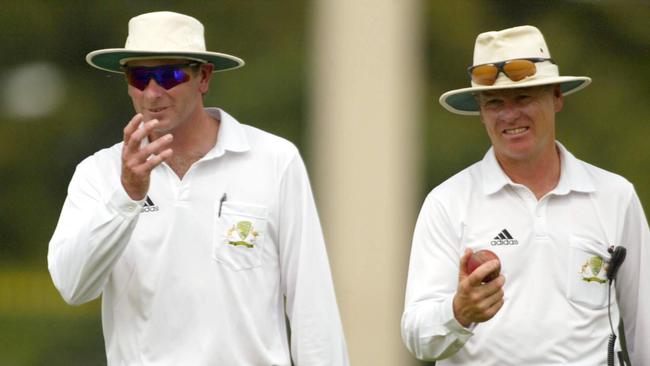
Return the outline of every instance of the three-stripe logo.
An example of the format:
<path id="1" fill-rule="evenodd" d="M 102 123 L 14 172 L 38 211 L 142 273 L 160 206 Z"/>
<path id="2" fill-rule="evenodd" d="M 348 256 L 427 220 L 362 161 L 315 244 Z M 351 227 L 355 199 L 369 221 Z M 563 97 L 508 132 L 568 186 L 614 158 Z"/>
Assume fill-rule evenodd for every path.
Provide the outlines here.
<path id="1" fill-rule="evenodd" d="M 518 244 L 518 240 L 514 239 L 507 229 L 504 229 L 489 243 L 494 246 L 499 245 L 516 245 Z"/>
<path id="2" fill-rule="evenodd" d="M 148 195 L 147 194 L 146 199 L 143 208 L 142 207 L 141 212 L 152 212 L 159 211 L 159 207 L 154 203 Z"/>

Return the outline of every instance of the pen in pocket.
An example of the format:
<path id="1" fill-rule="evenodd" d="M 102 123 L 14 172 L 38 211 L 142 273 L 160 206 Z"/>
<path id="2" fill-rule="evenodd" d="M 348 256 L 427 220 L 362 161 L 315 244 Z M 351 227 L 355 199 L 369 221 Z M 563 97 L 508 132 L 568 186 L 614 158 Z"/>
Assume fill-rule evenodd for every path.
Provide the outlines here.
<path id="1" fill-rule="evenodd" d="M 218 213 L 218 217 L 221 217 L 222 206 L 225 201 L 226 201 L 227 197 L 226 193 L 224 192 L 220 200 L 219 205 Z"/>

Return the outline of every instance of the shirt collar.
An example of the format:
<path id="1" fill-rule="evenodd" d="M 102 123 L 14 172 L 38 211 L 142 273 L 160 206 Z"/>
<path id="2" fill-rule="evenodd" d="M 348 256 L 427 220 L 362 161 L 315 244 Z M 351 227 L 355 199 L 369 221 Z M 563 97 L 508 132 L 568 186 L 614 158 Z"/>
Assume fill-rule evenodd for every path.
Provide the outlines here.
<path id="1" fill-rule="evenodd" d="M 242 125 L 238 121 L 223 110 L 218 108 L 206 108 L 205 111 L 212 117 L 220 121 L 220 125 L 216 144 L 206 155 L 204 158 L 210 158 L 222 156 L 226 151 L 239 152 L 249 151 L 250 147 L 247 136 Z"/>
<path id="2" fill-rule="evenodd" d="M 593 179 L 582 162 L 579 160 L 564 147 L 561 143 L 556 141 L 556 144 L 560 152 L 561 162 L 561 169 L 560 180 L 555 188 L 552 192 L 559 195 L 567 194 L 571 191 L 583 192 L 587 193 L 595 191 L 595 184 Z"/>
<path id="3" fill-rule="evenodd" d="M 238 122 L 235 118 L 231 116 L 226 112 L 218 108 L 205 108 L 206 113 L 216 120 L 220 120 L 220 124 L 218 132 L 217 141 L 215 145 L 202 159 L 214 158 L 222 156 L 226 151 L 239 152 L 244 152 L 250 150 L 248 139 L 242 124 Z M 141 142 L 141 147 L 147 146 L 150 142 L 147 135 Z"/>
<path id="4" fill-rule="evenodd" d="M 584 192 L 594 192 L 595 188 L 593 180 L 581 162 L 576 158 L 560 143 L 556 140 L 556 144 L 560 154 L 561 166 L 560 179 L 556 187 L 550 192 L 559 195 L 567 194 L 571 191 Z M 507 185 L 516 185 L 505 173 L 499 164 L 496 157 L 492 146 L 485 155 L 480 164 L 481 171 L 483 179 L 483 191 L 486 196 L 497 192 Z"/>
<path id="5" fill-rule="evenodd" d="M 510 184 L 514 184 L 502 169 L 497 160 L 494 152 L 494 148 L 490 147 L 481 162 L 480 165 L 483 181 L 483 190 L 485 195 L 490 195 L 497 192 L 507 185 Z"/>

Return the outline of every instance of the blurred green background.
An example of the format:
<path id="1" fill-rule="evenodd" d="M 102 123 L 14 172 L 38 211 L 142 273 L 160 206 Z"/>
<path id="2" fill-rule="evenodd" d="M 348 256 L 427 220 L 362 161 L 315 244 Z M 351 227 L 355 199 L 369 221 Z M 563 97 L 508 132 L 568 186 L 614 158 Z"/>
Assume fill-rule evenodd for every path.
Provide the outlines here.
<path id="1" fill-rule="evenodd" d="M 296 0 L 192 1 L 180 6 L 178 1 L 19 1 L 4 1 L 0 13 L 2 55 L 0 81 L 0 365 L 105 365 L 98 301 L 79 307 L 70 307 L 61 300 L 48 277 L 46 259 L 47 247 L 76 164 L 88 155 L 121 139 L 121 130 L 133 113 L 122 76 L 94 70 L 83 61 L 86 53 L 99 48 L 123 47 L 129 18 L 148 11 L 171 10 L 195 16 L 205 24 L 208 49 L 241 56 L 248 63 L 243 69 L 215 75 L 205 105 L 222 107 L 244 123 L 251 124 L 294 141 L 302 151 L 309 168 L 310 59 L 314 2 Z M 626 177 L 635 185 L 645 207 L 650 207 L 649 169 L 650 103 L 650 2 L 641 0 L 617 1 L 439 1 L 418 1 L 422 61 L 422 120 L 418 122 L 422 177 L 417 194 L 422 198 L 431 188 L 483 156 L 490 143 L 478 118 L 457 116 L 444 111 L 437 101 L 442 92 L 468 85 L 465 69 L 471 63 L 474 39 L 479 32 L 533 23 L 542 30 L 562 74 L 592 76 L 593 84 L 586 89 L 568 97 L 558 119 L 558 139 L 579 158 Z"/>

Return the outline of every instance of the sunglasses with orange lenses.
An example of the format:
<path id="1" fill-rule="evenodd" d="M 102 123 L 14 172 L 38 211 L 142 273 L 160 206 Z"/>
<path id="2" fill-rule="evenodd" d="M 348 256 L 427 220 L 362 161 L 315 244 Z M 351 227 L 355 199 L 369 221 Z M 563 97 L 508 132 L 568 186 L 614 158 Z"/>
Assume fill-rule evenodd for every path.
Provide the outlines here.
<path id="1" fill-rule="evenodd" d="M 552 63 L 556 63 L 552 59 L 548 58 L 524 58 L 520 59 L 513 59 L 495 63 L 490 63 L 473 66 L 471 66 L 467 69 L 472 81 L 477 84 L 487 86 L 493 85 L 498 77 L 499 72 L 503 72 L 509 79 L 516 82 L 521 80 L 527 77 L 535 75 L 536 71 L 535 63 L 548 61 Z"/>

